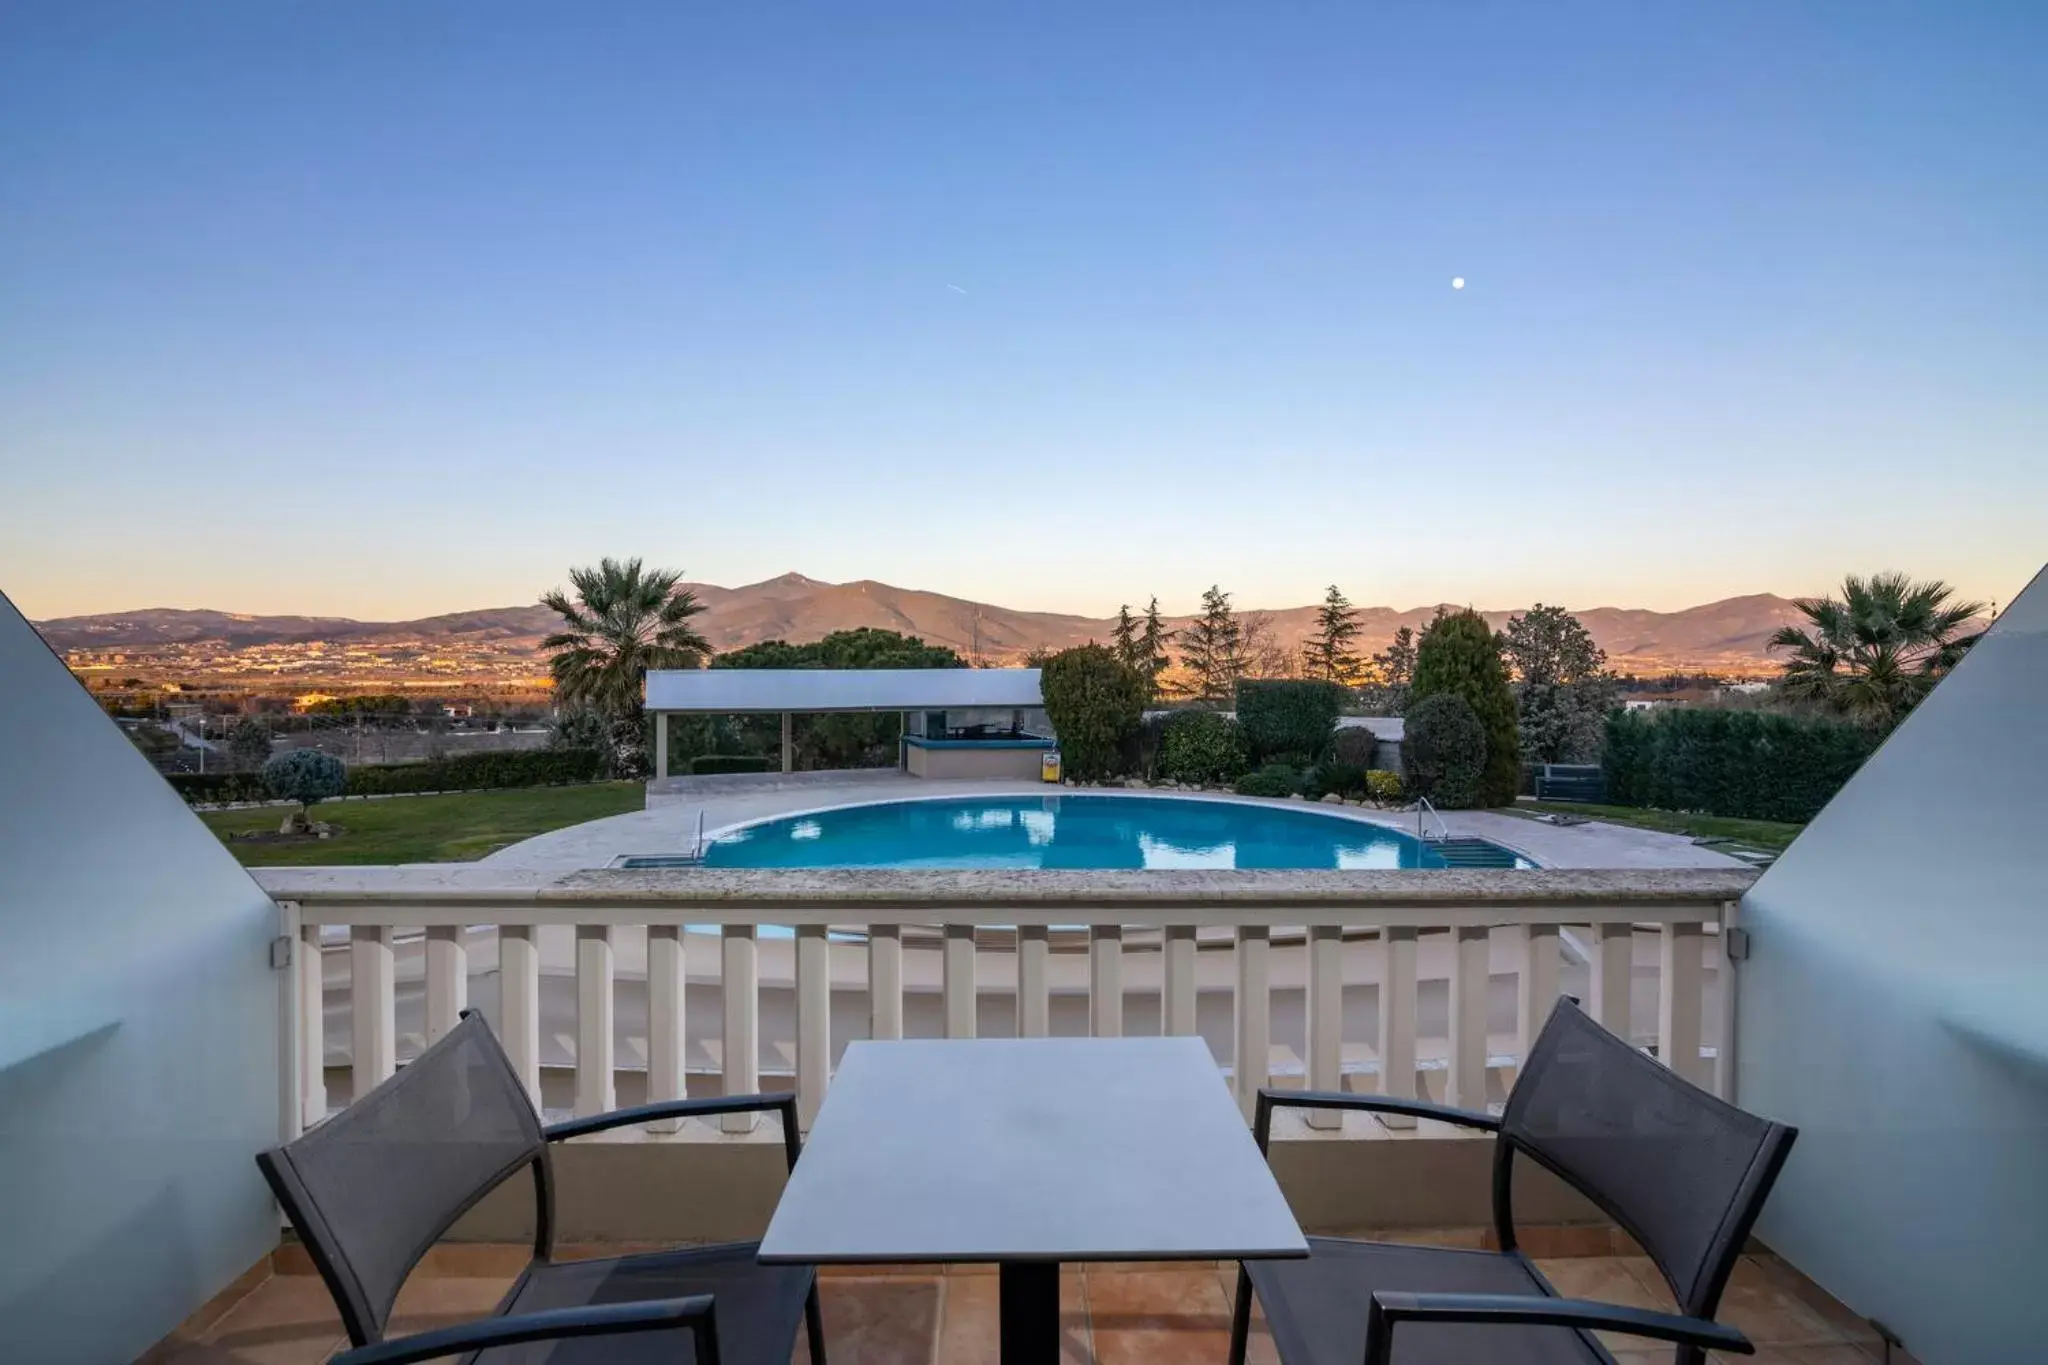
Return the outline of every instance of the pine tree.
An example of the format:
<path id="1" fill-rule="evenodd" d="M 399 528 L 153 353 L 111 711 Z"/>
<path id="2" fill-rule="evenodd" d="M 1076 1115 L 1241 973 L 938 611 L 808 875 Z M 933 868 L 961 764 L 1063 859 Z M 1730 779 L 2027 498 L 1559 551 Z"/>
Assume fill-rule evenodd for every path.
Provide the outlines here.
<path id="1" fill-rule="evenodd" d="M 1486 733 L 1486 757 L 1477 800 L 1484 807 L 1511 806 L 1520 783 L 1521 758 L 1516 705 L 1503 656 L 1501 639 L 1477 612 L 1467 609 L 1439 616 L 1424 633 L 1418 645 L 1409 702 L 1411 708 L 1434 695 L 1449 693 L 1462 697 L 1478 717 Z"/>
<path id="2" fill-rule="evenodd" d="M 1142 667 L 1141 645 L 1138 634 L 1139 621 L 1131 615 L 1128 603 L 1120 606 L 1116 622 L 1112 632 L 1113 649 L 1119 661 L 1135 669 Z"/>
<path id="3" fill-rule="evenodd" d="M 1160 689 L 1161 676 L 1172 662 L 1166 648 L 1177 633 L 1165 628 L 1156 595 L 1151 598 L 1143 618 L 1143 629 L 1139 639 L 1137 666 L 1149 685 L 1149 697 L 1156 698 Z"/>
<path id="4" fill-rule="evenodd" d="M 1356 611 L 1348 599 L 1334 583 L 1328 588 L 1325 600 L 1318 612 L 1317 630 L 1304 647 L 1305 672 L 1309 677 L 1334 682 L 1347 687 L 1356 685 L 1363 680 L 1365 669 L 1353 643 L 1360 630 Z"/>
<path id="5" fill-rule="evenodd" d="M 1243 673 L 1242 628 L 1231 606 L 1229 595 L 1213 584 L 1203 595 L 1201 613 L 1181 634 L 1181 663 L 1191 675 L 1195 694 L 1207 701 L 1218 702 L 1229 700 L 1236 680 Z"/>
<path id="6" fill-rule="evenodd" d="M 1371 661 L 1381 675 L 1383 681 L 1390 686 L 1405 687 L 1412 682 L 1416 659 L 1415 633 L 1412 628 L 1404 626 L 1397 630 L 1386 650 L 1373 656 Z"/>

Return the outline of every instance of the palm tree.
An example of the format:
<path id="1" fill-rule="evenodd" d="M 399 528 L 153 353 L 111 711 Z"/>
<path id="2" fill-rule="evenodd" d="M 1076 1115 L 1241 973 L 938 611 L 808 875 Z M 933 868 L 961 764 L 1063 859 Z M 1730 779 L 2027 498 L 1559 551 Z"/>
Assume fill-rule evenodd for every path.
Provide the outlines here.
<path id="1" fill-rule="evenodd" d="M 543 640 L 560 705 L 587 707 L 614 721 L 637 716 L 643 703 L 643 678 L 648 669 L 700 668 L 711 652 L 708 642 L 689 622 L 705 608 L 689 590 L 679 588 L 681 570 L 646 570 L 638 557 L 621 562 L 605 557 L 596 568 L 571 569 L 574 600 L 558 589 L 544 594 L 540 603 L 560 614 L 564 628 Z"/>
<path id="2" fill-rule="evenodd" d="M 1816 702 L 1850 718 L 1882 728 L 1894 726 L 1965 654 L 1982 632 L 1960 633 L 1987 608 L 1982 602 L 1954 601 L 1954 589 L 1940 580 L 1915 582 L 1902 573 L 1881 573 L 1866 579 L 1852 575 L 1844 580 L 1841 598 L 1800 599 L 1797 604 L 1809 627 L 1784 626 L 1771 637 L 1767 648 L 1792 651 L 1782 666 L 1780 686 L 1787 697 Z"/>

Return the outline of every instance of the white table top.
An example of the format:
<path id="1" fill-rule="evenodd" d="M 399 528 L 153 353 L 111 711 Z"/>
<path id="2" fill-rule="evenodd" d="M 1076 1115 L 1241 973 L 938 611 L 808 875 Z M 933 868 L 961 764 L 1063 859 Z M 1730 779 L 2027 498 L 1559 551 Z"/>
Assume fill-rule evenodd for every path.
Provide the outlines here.
<path id="1" fill-rule="evenodd" d="M 1195 1038 L 856 1041 L 848 1048 L 760 1249 L 763 1262 L 846 1263 L 1047 1260 L 1225 1259 L 1306 1255 L 1307 1244 L 1204 1042 Z"/>

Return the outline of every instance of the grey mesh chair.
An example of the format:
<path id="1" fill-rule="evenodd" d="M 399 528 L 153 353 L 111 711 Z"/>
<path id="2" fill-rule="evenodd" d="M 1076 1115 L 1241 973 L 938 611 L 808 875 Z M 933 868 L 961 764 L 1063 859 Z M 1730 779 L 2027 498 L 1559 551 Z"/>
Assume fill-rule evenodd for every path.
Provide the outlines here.
<path id="1" fill-rule="evenodd" d="M 329 1289 L 354 1349 L 335 1358 L 335 1365 L 391 1365 L 455 1355 L 479 1365 L 637 1365 L 789 1365 L 799 1324 L 807 1328 L 811 1361 L 825 1363 L 814 1271 L 806 1267 L 763 1267 L 751 1242 L 570 1262 L 552 1261 L 554 1218 L 550 1143 L 607 1129 L 679 1116 L 778 1110 L 790 1167 L 800 1154 L 793 1095 L 773 1094 L 662 1102 L 545 1126 L 483 1016 L 473 1012 L 390 1079 L 300 1138 L 256 1158 Z M 522 1167 L 531 1170 L 538 1204 L 534 1254 L 491 1318 L 390 1340 L 384 1338 L 393 1303 L 412 1268 L 461 1215 Z"/>
<path id="2" fill-rule="evenodd" d="M 1595 1329 L 1677 1344 L 1676 1365 L 1701 1365 L 1707 1349 L 1748 1355 L 1754 1349 L 1741 1333 L 1711 1320 L 1741 1249 L 1796 1136 L 1794 1129 L 1751 1116 L 1696 1087 L 1593 1022 L 1568 999 L 1561 999 L 1532 1047 L 1499 1119 L 1417 1100 L 1323 1092 L 1261 1090 L 1255 1116 L 1256 1142 L 1266 1151 L 1273 1110 L 1281 1106 L 1387 1112 L 1441 1120 L 1497 1134 L 1491 1197 L 1500 1251 L 1465 1250 L 1311 1237 L 1309 1258 L 1241 1264 L 1232 1328 L 1231 1365 L 1243 1365 L 1255 1287 L 1283 1365 L 1613 1365 Z M 1526 1156 L 1564 1179 L 1633 1236 L 1659 1268 L 1682 1311 L 1670 1314 L 1560 1297 L 1517 1245 L 1511 1210 L 1515 1157 Z"/>

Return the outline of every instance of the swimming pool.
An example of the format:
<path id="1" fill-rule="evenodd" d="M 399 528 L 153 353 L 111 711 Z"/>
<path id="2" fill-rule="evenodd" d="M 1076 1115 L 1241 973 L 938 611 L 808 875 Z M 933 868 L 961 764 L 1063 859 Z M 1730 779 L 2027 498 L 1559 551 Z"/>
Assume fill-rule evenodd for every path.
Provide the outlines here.
<path id="1" fill-rule="evenodd" d="M 956 869 L 1103 868 L 1130 869 L 1189 868 L 1343 869 L 1443 868 L 1448 865 L 1440 850 L 1398 830 L 1303 808 L 1205 799 L 1061 794 L 918 800 L 854 806 L 775 819 L 738 828 L 710 842 L 702 865 L 723 868 L 836 868 L 869 867 Z M 1500 846 L 1460 840 L 1458 866 L 1531 867 L 1535 864 Z"/>

